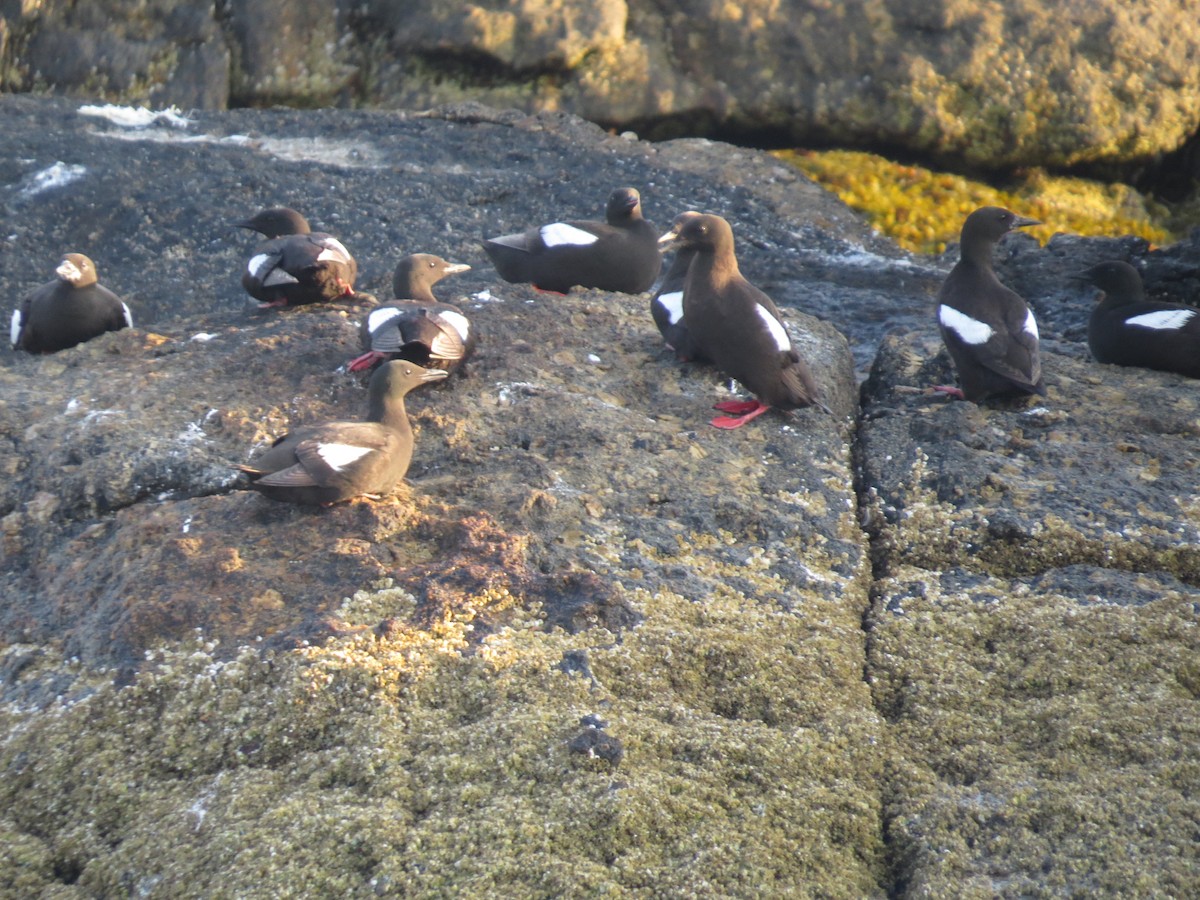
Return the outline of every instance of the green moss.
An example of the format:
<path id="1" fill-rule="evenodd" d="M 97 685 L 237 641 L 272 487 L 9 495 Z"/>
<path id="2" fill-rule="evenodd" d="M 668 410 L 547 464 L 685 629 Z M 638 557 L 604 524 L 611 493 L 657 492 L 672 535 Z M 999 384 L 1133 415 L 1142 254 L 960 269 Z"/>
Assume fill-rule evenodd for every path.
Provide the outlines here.
<path id="1" fill-rule="evenodd" d="M 242 896 L 470 894 L 516 896 L 604 893 L 735 894 L 752 882 L 783 892 L 855 897 L 879 895 L 885 877 L 877 785 L 886 754 L 861 674 L 862 638 L 854 608 L 808 600 L 812 620 L 730 591 L 698 603 L 673 595 L 632 594 L 647 623 L 617 637 L 599 629 L 577 636 L 543 630 L 537 615 L 510 608 L 511 624 L 481 640 L 472 636 L 476 612 L 510 600 L 484 597 L 427 630 L 404 624 L 416 606 L 405 592 L 385 587 L 350 597 L 338 612 L 348 625 L 393 621 L 384 638 L 370 629 L 326 645 L 264 655 L 247 648 L 226 663 L 216 660 L 212 644 L 161 653 L 131 687 L 119 690 L 98 680 L 90 698 L 46 713 L 5 709 L 0 724 L 12 737 L 0 751 L 0 806 L 12 810 L 8 854 L 21 856 L 30 892 L 55 885 L 58 871 L 78 873 L 78 885 L 93 895 Z M 599 714 L 626 751 L 616 770 L 567 749 L 584 714 Z M 594 679 L 563 670 L 564 652 L 586 651 Z"/>
<path id="2" fill-rule="evenodd" d="M 875 228 L 912 252 L 935 254 L 943 252 L 948 243 L 957 241 L 964 217 L 979 206 L 1000 205 L 1045 223 L 1027 230 L 1044 242 L 1058 231 L 1096 236 L 1136 235 L 1158 245 L 1173 240 L 1171 212 L 1122 184 L 1107 185 L 1078 178 L 1056 177 L 1035 169 L 1023 172 L 1009 189 L 1000 189 L 965 177 L 897 163 L 872 154 L 857 151 L 836 150 L 823 152 L 803 151 L 778 151 L 777 156 L 797 167 L 855 209 L 865 214 Z"/>
<path id="3" fill-rule="evenodd" d="M 1177 679 L 1200 649 L 1191 597 L 1170 596 L 1136 607 L 1040 592 L 1023 583 L 984 578 L 967 591 L 947 588 L 923 569 L 906 569 L 881 584 L 881 598 L 902 597 L 903 615 L 882 613 L 871 629 L 870 656 L 876 699 L 892 721 L 896 739 L 909 750 L 907 766 L 896 771 L 888 804 L 889 828 L 909 865 L 909 891 L 927 896 L 969 895 L 987 884 L 996 896 L 1049 896 L 1078 891 L 1107 895 L 1192 895 L 1200 888 L 1193 825 L 1200 811 L 1194 788 L 1200 767 L 1194 750 L 1200 740 L 1200 707 Z"/>

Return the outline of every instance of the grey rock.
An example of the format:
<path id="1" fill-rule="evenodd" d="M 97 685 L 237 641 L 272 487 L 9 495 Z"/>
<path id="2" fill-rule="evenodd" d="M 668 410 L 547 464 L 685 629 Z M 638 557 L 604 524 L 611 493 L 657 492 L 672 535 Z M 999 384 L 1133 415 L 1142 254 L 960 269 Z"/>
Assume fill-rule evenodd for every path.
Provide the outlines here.
<path id="1" fill-rule="evenodd" d="M 850 349 L 837 328 L 819 318 L 862 290 L 849 284 L 813 294 L 798 288 L 806 267 L 857 254 L 886 268 L 905 261 L 833 200 L 766 154 L 735 151 L 736 183 L 705 178 L 703 160 L 721 156 L 718 146 L 701 141 L 662 148 L 610 136 L 572 116 L 524 117 L 466 105 L 423 115 L 286 111 L 198 113 L 187 127 L 130 128 L 78 112 L 72 103 L 8 97 L 0 105 L 8 139 L 26 147 L 0 193 L 13 214 L 0 274 L 16 297 L 66 245 L 89 249 L 107 282 L 131 304 L 139 328 L 64 354 L 37 358 L 0 350 L 5 479 L 0 496 L 5 535 L 3 577 L 8 593 L 0 628 L 11 640 L 55 641 L 90 664 L 132 664 L 159 641 L 181 640 L 198 627 L 232 647 L 260 636 L 278 646 L 337 632 L 330 610 L 345 591 L 390 576 L 417 594 L 424 617 L 505 579 L 542 603 L 548 627 L 623 629 L 639 619 L 605 588 L 622 571 L 642 568 L 645 588 L 712 589 L 712 577 L 683 562 L 680 581 L 654 557 L 679 555 L 677 540 L 691 533 L 726 533 L 735 543 L 702 551 L 737 569 L 764 545 L 782 577 L 830 590 L 795 567 L 783 546 L 799 538 L 824 543 L 852 578 L 861 559 L 858 534 L 835 523 L 851 515 L 847 443 L 858 397 Z M 348 505 L 317 518 L 239 492 L 232 467 L 291 424 L 360 416 L 365 391 L 337 369 L 357 352 L 356 322 L 374 300 L 268 315 L 249 312 L 239 275 L 255 243 L 231 223 L 260 208 L 284 203 L 305 211 L 315 227 L 336 234 L 360 260 L 360 287 L 384 295 L 398 257 L 422 249 L 475 265 L 452 285 L 483 339 L 476 359 L 444 389 L 414 394 L 408 407 L 420 430 L 411 476 L 417 499 Z M 497 280 L 476 239 L 563 216 L 593 217 L 615 185 L 638 185 L 649 217 L 664 224 L 685 207 L 711 208 L 735 220 L 743 268 L 778 300 L 836 415 L 808 411 L 775 417 L 747 438 L 723 442 L 707 424 L 711 404 L 729 393 L 717 371 L 675 364 L 656 336 L 644 297 L 615 301 L 603 292 L 585 291 L 554 299 Z M 454 579 L 414 563 L 389 543 L 417 520 L 441 550 L 468 559 Z M 56 161 L 76 167 L 74 181 L 33 194 L 23 190 Z M 781 518 L 769 500 L 812 491 L 825 498 L 813 506 L 788 500 Z M 489 520 L 456 527 L 449 508 L 485 513 Z M 781 579 L 770 602 L 796 605 Z M 730 583 L 759 594 L 750 573 Z M 796 245 L 801 214 L 811 243 Z M 723 487 L 730 467 L 742 488 Z M 757 456 L 740 462 L 747 441 Z"/>
<path id="2" fill-rule="evenodd" d="M 315 862 L 332 885 L 388 884 L 452 893 L 480 872 L 521 872 L 496 835 L 543 833 L 547 803 L 566 833 L 617 858 L 636 848 L 687 862 L 656 864 L 653 877 L 679 893 L 745 884 L 745 866 L 708 853 L 732 824 L 786 892 L 811 887 L 815 871 L 831 895 L 1119 893 L 1192 895 L 1200 887 L 1191 835 L 1200 712 L 1200 502 L 1195 489 L 1196 383 L 1170 374 L 1097 366 L 1076 334 L 1093 302 L 1064 276 L 1102 257 L 1132 259 L 1159 292 L 1188 295 L 1200 260 L 1195 239 L 1157 250 L 1126 240 L 1005 241 L 997 268 L 1044 321 L 1045 403 L 975 407 L 926 389 L 954 378 L 932 322 L 932 297 L 953 259 L 913 259 L 874 234 L 838 202 L 767 155 L 695 139 L 654 145 L 617 137 L 564 113 L 529 115 L 466 103 L 423 113 L 244 110 L 197 113 L 189 126 L 131 129 L 79 114 L 74 102 L 13 96 L 0 99 L 1 285 L 15 299 L 67 245 L 88 252 L 133 307 L 138 327 L 37 359 L 0 349 L 0 678 L 13 737 L 3 745 L 6 843 L 42 860 L 27 886 L 31 894 L 84 869 L 98 891 L 133 873 L 150 886 L 263 890 L 263 867 L 244 861 L 245 847 L 273 846 L 280 818 L 301 846 L 353 804 L 394 834 L 393 795 L 422 851 L 394 851 L 376 834 L 381 868 L 368 876 L 331 847 Z M 476 358 L 408 405 L 418 434 L 408 487 L 393 497 L 307 510 L 239 490 L 229 467 L 290 424 L 358 414 L 364 389 L 337 369 L 357 351 L 357 322 L 372 299 L 271 315 L 248 313 L 238 277 L 251 246 L 228 223 L 267 205 L 286 202 L 341 237 L 362 263 L 361 287 L 382 296 L 398 257 L 419 249 L 474 263 L 445 297 L 466 307 L 482 335 Z M 550 298 L 490 272 L 477 240 L 563 215 L 594 216 L 613 185 L 638 186 L 649 218 L 665 225 L 678 210 L 702 208 L 733 222 L 743 271 L 779 302 L 835 412 L 767 416 L 731 435 L 706 425 L 730 385 L 714 370 L 676 363 L 663 347 L 643 298 L 618 298 L 594 290 Z M 620 740 L 593 766 L 601 726 L 571 753 L 580 715 L 598 709 Z M 580 877 L 620 888 L 626 869 L 596 858 Z M 282 798 L 325 814 L 268 816 Z M 671 813 L 703 783 L 703 814 Z M 297 869 L 271 870 L 270 891 L 298 884 Z M 65 861 L 50 852 L 55 841 L 84 834 Z"/>

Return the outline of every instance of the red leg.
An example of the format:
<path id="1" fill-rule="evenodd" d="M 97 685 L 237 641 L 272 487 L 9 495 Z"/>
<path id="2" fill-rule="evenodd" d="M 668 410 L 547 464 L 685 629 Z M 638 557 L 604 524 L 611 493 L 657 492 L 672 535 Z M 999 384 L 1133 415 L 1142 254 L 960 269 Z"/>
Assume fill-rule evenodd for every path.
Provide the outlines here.
<path id="1" fill-rule="evenodd" d="M 386 358 L 385 354 L 372 350 L 350 361 L 347 365 L 348 372 L 358 372 L 372 367 L 377 363 L 382 361 Z"/>
<path id="2" fill-rule="evenodd" d="M 712 406 L 714 409 L 736 415 L 744 414 L 758 409 L 762 405 L 756 400 L 740 401 L 736 400 L 720 401 Z"/>
<path id="3" fill-rule="evenodd" d="M 758 405 L 743 415 L 735 417 L 719 416 L 712 419 L 710 424 L 718 428 L 726 430 L 730 430 L 738 428 L 762 414 L 768 411 L 771 407 L 755 402 Z"/>
<path id="4" fill-rule="evenodd" d="M 953 398 L 961 400 L 965 400 L 965 396 L 960 388 L 950 385 L 936 385 L 932 387 L 932 391 L 936 393 L 943 393 Z"/>

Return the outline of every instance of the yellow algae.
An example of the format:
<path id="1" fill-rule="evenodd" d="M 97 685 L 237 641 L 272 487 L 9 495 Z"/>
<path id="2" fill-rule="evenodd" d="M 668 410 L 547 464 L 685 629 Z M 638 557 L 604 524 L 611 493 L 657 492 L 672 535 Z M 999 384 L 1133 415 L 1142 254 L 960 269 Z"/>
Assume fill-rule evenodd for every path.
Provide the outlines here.
<path id="1" fill-rule="evenodd" d="M 1035 168 L 1019 174 L 1007 190 L 958 175 L 936 171 L 920 166 L 893 162 L 875 154 L 846 150 L 815 151 L 788 150 L 775 153 L 779 158 L 794 165 L 857 211 L 862 212 L 876 229 L 910 251 L 936 255 L 958 239 L 964 217 L 979 206 L 998 205 L 1045 223 L 1025 230 L 1044 242 L 1058 232 L 1095 236 L 1137 235 L 1156 245 L 1173 241 L 1169 210 L 1125 185 L 1100 183 L 1080 178 L 1053 176 Z"/>

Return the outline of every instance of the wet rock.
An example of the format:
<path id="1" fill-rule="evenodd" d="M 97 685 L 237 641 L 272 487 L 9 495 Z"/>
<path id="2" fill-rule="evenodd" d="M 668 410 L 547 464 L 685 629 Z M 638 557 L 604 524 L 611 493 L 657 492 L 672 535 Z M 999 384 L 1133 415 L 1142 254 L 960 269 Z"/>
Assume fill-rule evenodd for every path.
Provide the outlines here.
<path id="1" fill-rule="evenodd" d="M 1042 356 L 1050 393 L 1044 402 L 991 407 L 952 402 L 926 392 L 935 383 L 954 383 L 942 355 L 923 356 L 910 343 L 889 338 L 865 387 L 864 423 L 860 433 L 864 487 L 889 563 L 917 565 L 934 570 L 969 565 L 1000 575 L 1024 574 L 1072 564 L 1106 565 L 1121 569 L 1162 569 L 1190 582 L 1200 577 L 1200 520 L 1194 520 L 1192 505 L 1195 460 L 1186 448 L 1200 431 L 1200 412 L 1181 377 L 1110 366 L 1048 352 Z"/>
<path id="2" fill-rule="evenodd" d="M 783 197 L 798 178 L 764 155 L 739 152 L 738 185 L 719 187 L 697 175 L 713 146 L 657 148 L 607 136 L 578 119 L 516 119 L 475 106 L 448 110 L 440 117 L 360 115 L 353 140 L 341 144 L 310 117 L 285 113 L 230 113 L 191 125 L 130 128 L 61 104 L 8 100 L 11 134 L 34 132 L 40 119 L 58 124 L 14 171 L 7 202 L 18 212 L 5 261 L 17 285 L 42 252 L 56 258 L 66 243 L 91 250 L 141 326 L 50 357 L 4 352 L 2 407 L 4 570 L 10 600 L 0 611 L 0 632 L 15 641 L 52 642 L 93 665 L 133 665 L 150 649 L 202 631 L 228 652 L 249 641 L 284 647 L 342 632 L 334 607 L 347 593 L 386 577 L 418 598 L 412 621 L 425 626 L 469 611 L 479 638 L 502 626 L 514 609 L 540 609 L 548 627 L 622 631 L 644 616 L 619 589 L 710 591 L 720 581 L 754 593 L 755 577 L 723 571 L 743 564 L 799 578 L 785 546 L 797 539 L 825 544 L 849 575 L 859 563 L 858 535 L 835 524 L 851 514 L 847 481 L 838 472 L 857 395 L 846 341 L 834 327 L 803 312 L 836 303 L 837 293 L 809 294 L 797 281 L 804 266 L 881 245 L 832 200 L 819 198 L 826 228 L 804 224 L 817 239 L 806 253 L 789 246 L 796 223 L 770 214 L 768 200 L 800 215 L 802 206 Z M 422 248 L 475 264 L 456 287 L 483 339 L 475 360 L 443 387 L 414 394 L 409 409 L 418 433 L 410 493 L 323 510 L 293 510 L 247 494 L 233 467 L 292 424 L 363 416 L 366 391 L 338 368 L 356 352 L 357 321 L 376 301 L 368 295 L 323 307 L 261 315 L 240 291 L 239 275 L 252 246 L 230 223 L 253 209 L 283 201 L 316 213 L 360 258 L 365 288 L 386 284 L 397 256 Z M 474 237 L 564 214 L 589 215 L 616 183 L 637 183 L 665 222 L 676 209 L 712 205 L 736 217 L 744 267 L 782 304 L 836 415 L 800 410 L 727 441 L 707 425 L 710 406 L 730 391 L 717 371 L 674 363 L 650 325 L 647 300 L 586 290 L 555 298 L 496 280 Z M 466 167 L 461 148 L 505 144 L 513 156 L 542 160 L 535 172 Z M 44 159 L 87 158 L 71 182 L 30 195 L 22 188 Z M 183 199 L 172 195 L 182 173 L 205 173 Z M 698 548 L 694 534 L 728 534 L 718 548 Z M 769 592 L 776 604 L 794 604 L 783 587 Z M 123 176 L 132 156 L 139 169 L 136 185 Z M 693 563 L 715 550 L 716 571 Z M 544 166 L 550 187 L 529 182 Z"/>

